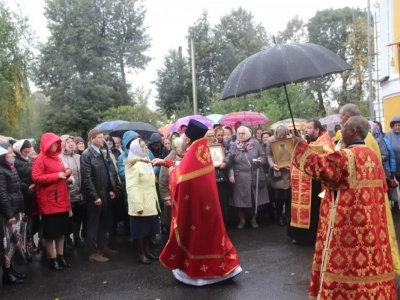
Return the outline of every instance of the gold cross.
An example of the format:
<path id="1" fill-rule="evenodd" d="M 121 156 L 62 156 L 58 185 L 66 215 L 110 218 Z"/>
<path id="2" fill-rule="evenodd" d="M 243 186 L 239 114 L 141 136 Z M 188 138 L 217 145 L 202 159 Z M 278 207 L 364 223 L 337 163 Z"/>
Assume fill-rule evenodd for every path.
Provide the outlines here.
<path id="1" fill-rule="evenodd" d="M 185 196 L 185 200 L 187 200 L 191 197 L 188 195 L 187 195 Z"/>
<path id="2" fill-rule="evenodd" d="M 375 162 L 374 164 L 369 156 L 368 155 L 367 163 L 366 161 L 365 166 L 369 169 L 369 173 L 372 173 L 372 168 L 373 170 L 375 166 Z"/>
<path id="3" fill-rule="evenodd" d="M 193 225 L 192 224 L 191 229 L 194 231 L 196 227 Z"/>
<path id="4" fill-rule="evenodd" d="M 169 260 L 174 260 L 176 255 L 172 254 L 171 254 L 169 258 Z"/>
<path id="5" fill-rule="evenodd" d="M 189 266 L 189 262 L 186 260 L 184 264 L 185 264 L 187 268 Z"/>
<path id="6" fill-rule="evenodd" d="M 236 254 L 231 254 L 230 257 L 232 259 L 236 259 Z"/>
<path id="7" fill-rule="evenodd" d="M 208 267 L 205 265 L 204 265 L 199 269 L 205 272 L 207 271 Z"/>
<path id="8" fill-rule="evenodd" d="M 211 208 L 208 204 L 205 209 L 208 211 L 209 209 L 210 211 L 210 207 Z"/>
<path id="9" fill-rule="evenodd" d="M 225 264 L 223 261 L 219 267 L 224 270 L 226 264 Z"/>

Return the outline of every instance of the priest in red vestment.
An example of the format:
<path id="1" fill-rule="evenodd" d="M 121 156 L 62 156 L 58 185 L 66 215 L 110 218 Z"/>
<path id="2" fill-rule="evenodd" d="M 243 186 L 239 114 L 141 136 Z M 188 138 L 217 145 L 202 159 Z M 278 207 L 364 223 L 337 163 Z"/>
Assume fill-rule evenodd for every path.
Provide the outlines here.
<path id="1" fill-rule="evenodd" d="M 347 148 L 333 153 L 321 156 L 312 151 L 309 145 L 298 137 L 294 137 L 295 147 L 291 162 L 303 172 L 325 185 L 327 189 L 321 204 L 319 224 L 312 267 L 309 295 L 311 299 L 369 299 L 392 300 L 398 299 L 396 287 L 391 245 L 389 239 L 388 220 L 391 216 L 385 208 L 385 196 L 387 189 L 384 172 L 379 158 L 372 150 L 365 146 L 364 140 L 368 133 L 369 124 L 365 118 L 357 116 L 349 119 L 344 126 L 342 133 L 342 138 Z"/>
<path id="2" fill-rule="evenodd" d="M 160 262 L 166 267 L 173 270 L 173 274 L 178 280 L 187 284 L 199 286 L 210 284 L 232 278 L 241 272 L 238 255 L 227 234 L 223 221 L 218 195 L 215 177 L 215 172 L 207 139 L 203 137 L 208 130 L 206 126 L 192 118 L 187 127 L 184 140 L 188 148 L 186 153 L 180 164 L 172 170 L 169 178 L 172 207 L 172 214 L 171 229 L 169 239 L 160 256 Z"/>
<path id="3" fill-rule="evenodd" d="M 321 199 L 319 195 L 325 189 L 320 182 L 312 178 L 292 165 L 291 172 L 292 192 L 290 220 L 288 231 L 288 235 L 292 238 L 292 243 L 304 243 L 315 244 L 318 226 Z M 333 153 L 334 149 L 329 132 L 323 130 L 321 123 L 317 120 L 308 120 L 305 126 L 305 133 L 310 139 L 309 145 L 313 151 L 319 154 L 324 154 Z"/>

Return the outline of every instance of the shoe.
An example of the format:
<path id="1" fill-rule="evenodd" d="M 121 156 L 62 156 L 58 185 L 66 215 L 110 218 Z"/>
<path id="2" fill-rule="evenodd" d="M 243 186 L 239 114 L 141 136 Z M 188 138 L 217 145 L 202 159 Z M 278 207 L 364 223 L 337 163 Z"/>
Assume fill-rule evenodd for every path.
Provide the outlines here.
<path id="1" fill-rule="evenodd" d="M 237 225 L 237 229 L 243 229 L 245 227 L 245 223 L 241 222 Z"/>
<path id="2" fill-rule="evenodd" d="M 81 238 L 77 237 L 79 238 L 74 239 L 74 247 L 77 248 L 86 248 L 87 246 L 87 244 L 83 242 Z"/>
<path id="3" fill-rule="evenodd" d="M 54 258 L 50 259 L 49 258 L 48 267 L 52 270 L 60 271 L 64 269 L 63 267 L 59 265 L 58 261 Z"/>
<path id="4" fill-rule="evenodd" d="M 3 273 L 2 282 L 5 284 L 20 284 L 24 283 L 24 280 L 15 276 L 11 271 L 10 268 L 7 268 L 3 267 Z"/>
<path id="5" fill-rule="evenodd" d="M 138 258 L 139 262 L 146 265 L 149 264 L 151 264 L 151 260 L 150 260 L 144 255 L 139 255 Z"/>
<path id="6" fill-rule="evenodd" d="M 97 262 L 101 263 L 108 262 L 109 260 L 108 258 L 104 257 L 101 255 L 97 253 L 95 253 L 89 256 L 89 260 L 92 262 Z"/>
<path id="7" fill-rule="evenodd" d="M 67 262 L 65 260 L 63 255 L 57 255 L 57 261 L 60 266 L 66 268 L 71 268 L 71 264 L 70 264 Z"/>
<path id="8" fill-rule="evenodd" d="M 20 279 L 25 279 L 26 277 L 26 275 L 18 272 L 14 269 L 12 264 L 11 263 L 9 270 L 11 273 L 12 274 L 16 277 Z"/>
<path id="9" fill-rule="evenodd" d="M 105 248 L 105 249 L 98 250 L 98 254 L 103 255 L 110 256 L 118 254 L 120 252 L 117 250 L 113 250 L 109 248 Z"/>
<path id="10" fill-rule="evenodd" d="M 254 229 L 258 228 L 259 226 L 256 221 L 252 221 L 251 223 L 251 227 Z"/>
<path id="11" fill-rule="evenodd" d="M 297 240 L 293 239 L 292 242 L 292 244 L 297 244 Z"/>
<path id="12" fill-rule="evenodd" d="M 284 221 L 282 217 L 280 217 L 279 220 L 278 224 L 281 226 L 284 226 Z"/>
<path id="13" fill-rule="evenodd" d="M 159 257 L 154 255 L 150 253 L 151 254 L 145 255 L 149 260 L 151 260 L 155 261 L 159 260 Z"/>

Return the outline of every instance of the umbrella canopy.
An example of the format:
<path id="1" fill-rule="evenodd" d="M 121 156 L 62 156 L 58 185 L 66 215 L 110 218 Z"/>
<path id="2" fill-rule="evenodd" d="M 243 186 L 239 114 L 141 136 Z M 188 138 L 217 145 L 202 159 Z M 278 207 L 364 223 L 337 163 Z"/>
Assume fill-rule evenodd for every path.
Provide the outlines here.
<path id="1" fill-rule="evenodd" d="M 174 125 L 172 124 L 167 124 L 163 126 L 158 129 L 158 133 L 159 131 L 163 137 L 167 137 L 169 134 L 169 132 L 170 128 Z"/>
<path id="2" fill-rule="evenodd" d="M 220 119 L 219 123 L 223 125 L 232 126 L 234 125 L 238 122 L 243 121 L 247 123 L 249 126 L 261 125 L 266 124 L 270 121 L 263 113 L 256 112 L 242 111 L 240 112 L 234 112 L 227 114 Z"/>
<path id="3" fill-rule="evenodd" d="M 290 44 L 276 45 L 270 48 L 257 53 L 247 58 L 238 65 L 231 74 L 225 84 L 221 97 L 223 100 L 248 94 L 259 92 L 266 89 L 283 86 L 285 91 L 291 116 L 293 118 L 286 88 L 286 84 L 305 81 L 309 79 L 326 76 L 330 74 L 343 72 L 353 68 L 342 59 L 342 58 L 326 48 L 312 43 L 304 44 Z"/>
<path id="4" fill-rule="evenodd" d="M 109 121 L 98 124 L 95 128 L 102 130 L 104 130 L 111 131 L 115 129 L 121 124 L 125 123 L 129 123 L 129 122 L 121 120 L 115 120 L 113 121 Z"/>
<path id="5" fill-rule="evenodd" d="M 190 119 L 194 119 L 202 123 L 208 127 L 210 129 L 213 127 L 214 123 L 213 121 L 204 116 L 200 115 L 193 115 L 185 117 L 184 117 L 177 120 L 170 129 L 169 131 L 170 133 L 175 132 L 179 132 L 180 127 L 183 125 L 187 125 L 189 123 Z"/>
<path id="6" fill-rule="evenodd" d="M 327 130 L 334 130 L 335 125 L 340 124 L 341 122 L 340 115 L 338 114 L 333 114 L 320 119 L 319 121 L 320 121 L 322 125 L 327 125 Z"/>
<path id="7" fill-rule="evenodd" d="M 222 114 L 209 114 L 211 115 L 207 115 L 206 117 L 213 121 L 216 124 L 218 124 L 220 120 L 223 116 Z"/>
<path id="8" fill-rule="evenodd" d="M 150 137 L 152 133 L 158 132 L 158 130 L 152 125 L 148 123 L 140 122 L 126 122 L 128 123 L 123 123 L 116 127 L 110 134 L 112 136 L 118 137 L 122 138 L 123 134 L 127 131 L 132 130 L 138 133 L 143 139 L 148 140 Z"/>

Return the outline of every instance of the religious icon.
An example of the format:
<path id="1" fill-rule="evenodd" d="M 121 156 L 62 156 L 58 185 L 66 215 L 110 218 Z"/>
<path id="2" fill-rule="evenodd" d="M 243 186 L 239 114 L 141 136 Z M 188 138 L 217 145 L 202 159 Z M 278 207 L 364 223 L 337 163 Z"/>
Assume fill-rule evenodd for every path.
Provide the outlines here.
<path id="1" fill-rule="evenodd" d="M 222 164 L 225 157 L 224 149 L 221 145 L 217 144 L 218 145 L 212 145 L 208 146 L 210 147 L 211 156 L 214 166 L 217 167 L 221 165 Z"/>
<path id="2" fill-rule="evenodd" d="M 294 147 L 293 140 L 290 138 L 286 139 L 273 142 L 271 144 L 272 151 L 275 164 L 280 168 L 286 167 L 290 165 L 291 161 L 292 154 Z"/>

